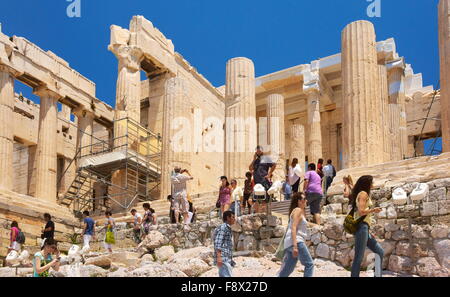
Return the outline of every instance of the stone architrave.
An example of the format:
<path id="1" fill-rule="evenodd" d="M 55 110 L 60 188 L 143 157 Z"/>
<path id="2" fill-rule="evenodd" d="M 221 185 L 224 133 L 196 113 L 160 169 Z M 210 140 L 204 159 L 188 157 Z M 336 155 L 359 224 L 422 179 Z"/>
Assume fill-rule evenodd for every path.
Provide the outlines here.
<path id="1" fill-rule="evenodd" d="M 249 170 L 249 166 L 252 160 L 257 143 L 256 118 L 255 85 L 255 71 L 253 62 L 249 58 L 238 57 L 228 61 L 226 67 L 226 88 L 225 92 L 226 106 L 225 117 L 226 115 L 225 144 L 225 175 L 231 178 L 236 178 L 241 186 L 245 178 L 245 173 Z"/>
<path id="2" fill-rule="evenodd" d="M 450 152 L 450 0 L 440 0 L 438 9 L 439 29 L 439 41 L 440 63 L 440 76 L 441 94 L 440 98 L 441 110 L 441 123 L 443 152 Z"/>
<path id="3" fill-rule="evenodd" d="M 344 168 L 348 168 L 375 165 L 383 163 L 383 146 L 379 146 L 379 141 L 383 137 L 381 128 L 382 124 L 381 112 L 379 77 L 379 73 L 377 57 L 375 30 L 373 24 L 367 21 L 356 21 L 346 26 L 342 33 L 342 55 L 343 105 L 343 162 Z"/>

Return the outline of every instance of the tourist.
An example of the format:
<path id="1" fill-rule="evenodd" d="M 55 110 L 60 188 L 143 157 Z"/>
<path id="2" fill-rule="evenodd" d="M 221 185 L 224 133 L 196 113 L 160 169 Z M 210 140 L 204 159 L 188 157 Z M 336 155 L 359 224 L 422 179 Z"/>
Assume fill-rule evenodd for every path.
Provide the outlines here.
<path id="1" fill-rule="evenodd" d="M 350 198 L 351 193 L 353 188 L 353 181 L 351 176 L 349 175 L 343 177 L 343 182 L 345 187 L 344 188 L 344 195 L 342 195 L 346 198 Z"/>
<path id="2" fill-rule="evenodd" d="M 115 222 L 110 211 L 106 211 L 105 214 L 106 218 L 105 227 L 106 230 L 104 244 L 105 249 L 110 253 L 112 253 L 112 247 L 115 243 L 115 233 L 114 235 L 115 229 Z"/>
<path id="3" fill-rule="evenodd" d="M 351 277 L 359 277 L 360 274 L 361 264 L 363 260 L 366 248 L 367 247 L 374 253 L 380 257 L 379 265 L 381 265 L 375 269 L 381 272 L 382 270 L 382 263 L 384 255 L 384 251 L 380 244 L 376 240 L 369 232 L 372 222 L 372 217 L 374 213 L 378 213 L 383 210 L 380 208 L 372 208 L 374 204 L 371 199 L 370 193 L 373 188 L 373 176 L 362 176 L 357 181 L 352 191 L 350 201 L 351 199 L 352 209 L 355 210 L 354 215 L 354 219 L 357 220 L 362 217 L 365 217 L 359 225 L 357 230 L 354 235 L 355 241 L 355 254 L 352 265 L 351 272 Z"/>
<path id="4" fill-rule="evenodd" d="M 192 198 L 189 194 L 188 196 L 189 210 L 189 220 L 188 224 L 193 223 L 195 223 L 196 219 L 196 212 L 197 212 L 195 207 L 194 207 Z"/>
<path id="5" fill-rule="evenodd" d="M 141 241 L 141 235 L 142 219 L 142 215 L 139 214 L 136 209 L 133 209 L 132 208 L 131 213 L 133 217 L 133 236 L 134 240 L 138 245 Z"/>
<path id="6" fill-rule="evenodd" d="M 52 240 L 54 237 L 55 225 L 53 221 L 51 219 L 51 215 L 47 213 L 45 213 L 43 217 L 46 224 L 43 230 L 42 229 L 41 239 L 43 240 L 41 246 L 42 247 L 44 243 L 44 241 L 51 238 Z"/>
<path id="7" fill-rule="evenodd" d="M 150 203 L 144 203 L 143 206 L 144 211 L 144 215 L 142 220 L 143 224 L 142 222 L 143 229 L 142 227 L 143 232 L 142 236 L 142 240 L 144 240 L 147 235 L 148 235 L 150 231 L 150 227 L 156 223 L 154 215 L 155 211 L 151 208 Z"/>
<path id="8" fill-rule="evenodd" d="M 286 201 L 290 200 L 291 198 L 292 192 L 292 188 L 290 183 L 289 174 L 288 176 L 287 174 L 286 179 L 282 186 L 282 193 L 284 194 L 285 200 Z"/>
<path id="9" fill-rule="evenodd" d="M 8 249 L 8 253 L 14 250 L 18 252 L 22 251 L 21 250 L 21 245 L 18 241 L 18 238 L 20 231 L 17 221 L 12 221 L 11 225 L 10 236 L 10 245 Z"/>
<path id="10" fill-rule="evenodd" d="M 298 159 L 296 158 L 295 157 L 292 161 L 291 165 L 289 167 L 288 173 L 290 185 L 292 186 L 292 191 L 293 193 L 297 193 L 299 190 L 299 188 L 301 177 L 297 175 L 297 174 L 294 169 L 295 169 L 298 164 Z"/>
<path id="11" fill-rule="evenodd" d="M 218 202 L 220 205 L 220 215 L 221 215 L 230 208 L 231 204 L 231 189 L 229 181 L 228 183 L 228 178 L 225 176 L 220 177 L 221 183 L 219 190 L 219 193 Z"/>
<path id="12" fill-rule="evenodd" d="M 83 239 L 83 250 L 86 251 L 90 249 L 90 243 L 91 239 L 95 238 L 95 221 L 88 215 L 90 215 L 89 211 L 84 211 L 83 214 L 84 220 L 84 225 L 82 233 Z"/>
<path id="13" fill-rule="evenodd" d="M 321 201 L 323 197 L 322 187 L 321 183 L 321 179 L 316 171 L 316 167 L 314 163 L 308 164 L 308 170 L 305 175 L 304 187 L 303 190 L 306 194 L 306 198 L 308 203 L 310 207 L 310 211 L 314 218 L 314 222 L 319 225 L 321 224 L 321 219 L 320 215 L 321 211 Z"/>
<path id="14" fill-rule="evenodd" d="M 332 166 L 332 161 L 330 158 L 327 162 L 327 164 L 323 169 L 323 171 L 325 179 L 325 193 L 331 185 L 335 176 L 336 176 L 336 171 L 333 165 Z"/>
<path id="15" fill-rule="evenodd" d="M 230 184 L 231 190 L 231 202 L 232 200 L 231 207 L 228 209 L 231 211 L 235 214 L 236 217 L 241 215 L 241 207 L 243 200 L 243 192 L 241 188 L 237 186 L 237 180 L 233 179 Z"/>
<path id="16" fill-rule="evenodd" d="M 257 146 L 255 154 L 252 162 L 249 167 L 250 171 L 253 172 L 254 182 L 256 184 L 260 184 L 264 187 L 266 191 L 269 190 L 272 184 L 271 180 L 273 172 L 276 168 L 276 163 L 274 163 L 269 155 L 264 154 L 262 146 Z M 267 197 L 265 202 L 264 200 L 261 205 L 257 205 L 256 212 L 264 212 L 268 201 Z"/>
<path id="17" fill-rule="evenodd" d="M 323 168 L 323 164 L 324 160 L 323 159 L 319 159 L 317 165 L 317 172 L 321 179 L 324 177 Z"/>
<path id="18" fill-rule="evenodd" d="M 223 213 L 223 224 L 217 227 L 214 233 L 214 264 L 218 266 L 219 272 L 219 277 L 232 277 L 232 269 L 235 265 L 235 262 L 233 260 L 233 237 L 231 227 L 235 222 L 235 215 L 232 211 L 227 211 Z"/>
<path id="19" fill-rule="evenodd" d="M 314 270 L 314 263 L 306 244 L 308 228 L 305 211 L 306 205 L 306 200 L 303 193 L 298 192 L 293 195 L 291 202 L 289 214 L 290 218 L 284 242 L 285 255 L 283 261 L 278 277 L 288 277 L 295 269 L 298 259 L 304 267 L 304 277 L 312 277 Z"/>
<path id="20" fill-rule="evenodd" d="M 180 167 L 175 167 L 174 170 L 175 174 L 171 176 L 172 190 L 173 195 L 174 199 L 175 217 L 177 224 L 179 221 L 179 214 L 181 213 L 184 219 L 184 223 L 188 222 L 189 217 L 188 213 L 189 207 L 187 199 L 187 187 L 186 182 L 193 179 L 193 178 L 187 169 L 182 170 Z M 184 175 L 185 172 L 188 175 Z"/>
<path id="21" fill-rule="evenodd" d="M 52 237 L 45 240 L 40 252 L 38 252 L 34 255 L 33 262 L 33 277 L 49 277 L 50 273 L 49 272 L 50 268 L 56 271 L 59 271 L 60 265 L 60 251 L 58 250 L 56 241 Z M 56 255 L 54 259 L 52 255 Z"/>
<path id="22" fill-rule="evenodd" d="M 250 198 L 253 192 L 253 188 L 254 184 L 252 178 L 252 174 L 251 172 L 247 172 L 246 175 L 246 179 L 244 183 L 244 192 L 243 197 L 242 212 L 244 215 L 246 207 L 248 207 L 248 214 L 252 213 L 251 212 L 251 207 L 252 205 L 251 200 Z"/>

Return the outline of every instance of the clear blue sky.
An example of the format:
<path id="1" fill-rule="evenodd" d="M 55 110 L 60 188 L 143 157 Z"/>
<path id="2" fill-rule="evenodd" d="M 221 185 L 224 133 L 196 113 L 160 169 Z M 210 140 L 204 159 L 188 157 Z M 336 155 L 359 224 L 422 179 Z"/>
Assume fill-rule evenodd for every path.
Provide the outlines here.
<path id="1" fill-rule="evenodd" d="M 98 98 L 114 106 L 117 59 L 106 49 L 109 42 L 109 27 L 113 24 L 127 28 L 132 15 L 142 15 L 151 21 L 168 38 L 173 40 L 176 49 L 215 86 L 224 84 L 226 60 L 236 56 L 245 56 L 254 60 L 257 76 L 262 75 L 340 52 L 340 35 L 343 28 L 350 22 L 361 19 L 368 19 L 375 24 L 378 41 L 392 37 L 396 39 L 398 52 L 412 65 L 416 73 L 423 72 L 424 85 L 437 85 L 439 74 L 437 8 L 438 0 L 381 0 L 381 18 L 368 18 L 366 8 L 370 3 L 365 0 L 210 0 L 134 0 L 130 1 L 108 0 L 81 0 L 81 18 L 69 18 L 66 14 L 66 8 L 71 3 L 64 0 L 20 0 L 10 1 L 0 9 L 0 20 L 5 34 L 25 37 L 45 50 L 51 50 L 70 63 L 73 68 L 96 83 Z M 31 97 L 28 92 L 24 90 L 25 95 Z M 18 84 L 17 89 L 24 89 Z"/>

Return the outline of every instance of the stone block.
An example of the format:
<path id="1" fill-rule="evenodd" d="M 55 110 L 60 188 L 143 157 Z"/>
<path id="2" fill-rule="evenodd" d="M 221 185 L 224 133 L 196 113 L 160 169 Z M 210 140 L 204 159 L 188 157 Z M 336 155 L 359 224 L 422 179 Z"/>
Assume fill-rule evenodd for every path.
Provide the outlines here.
<path id="1" fill-rule="evenodd" d="M 408 235 L 405 231 L 399 230 L 392 233 L 392 239 L 396 240 L 397 241 L 408 239 Z"/>
<path id="2" fill-rule="evenodd" d="M 266 251 L 267 252 L 271 253 L 275 253 L 277 249 L 280 242 L 281 242 L 281 238 L 270 238 L 272 239 L 267 239 L 259 241 L 258 246 L 258 250 Z"/>
<path id="3" fill-rule="evenodd" d="M 395 254 L 399 256 L 407 256 L 405 257 L 411 256 L 411 254 L 412 252 L 410 243 L 405 241 L 402 241 L 397 243 L 395 251 Z"/>
<path id="4" fill-rule="evenodd" d="M 438 201 L 438 214 L 441 215 L 445 215 L 450 214 L 450 200 L 445 200 L 443 201 Z"/>
<path id="5" fill-rule="evenodd" d="M 385 226 L 385 230 L 388 232 L 394 232 L 398 230 L 400 230 L 400 225 L 391 223 L 390 223 L 386 225 Z"/>
<path id="6" fill-rule="evenodd" d="M 435 202 L 424 202 L 422 207 L 421 214 L 423 216 L 434 216 L 439 214 L 439 209 L 437 201 L 433 201 Z"/>
<path id="7" fill-rule="evenodd" d="M 260 239 L 268 239 L 272 237 L 273 233 L 273 229 L 272 227 L 268 227 L 264 226 L 259 229 L 259 235 Z"/>
<path id="8" fill-rule="evenodd" d="M 438 262 L 434 257 L 425 257 L 418 260 L 416 266 L 416 272 L 422 277 L 448 277 L 449 275 L 449 271 L 441 266 Z"/>
<path id="9" fill-rule="evenodd" d="M 388 266 L 389 270 L 394 272 L 401 273 L 410 272 L 413 268 L 413 264 L 410 258 L 408 257 L 393 255 L 392 254 L 389 258 L 389 264 Z"/>
<path id="10" fill-rule="evenodd" d="M 445 187 L 441 187 L 443 188 L 440 188 L 430 191 L 427 201 L 428 202 L 430 202 L 442 200 L 446 200 L 447 198 L 447 191 Z"/>
<path id="11" fill-rule="evenodd" d="M 323 243 L 321 243 L 317 246 L 316 251 L 316 253 L 315 253 L 317 257 L 328 259 L 330 258 L 330 248 L 327 244 Z"/>
<path id="12" fill-rule="evenodd" d="M 433 226 L 431 233 L 432 238 L 436 239 L 440 239 L 447 238 L 450 232 L 450 227 L 445 225 L 436 225 L 438 226 Z"/>
<path id="13" fill-rule="evenodd" d="M 450 270 L 450 240 L 448 239 L 444 239 L 440 240 L 435 240 L 434 243 L 434 247 L 438 255 L 441 265 L 445 268 Z"/>

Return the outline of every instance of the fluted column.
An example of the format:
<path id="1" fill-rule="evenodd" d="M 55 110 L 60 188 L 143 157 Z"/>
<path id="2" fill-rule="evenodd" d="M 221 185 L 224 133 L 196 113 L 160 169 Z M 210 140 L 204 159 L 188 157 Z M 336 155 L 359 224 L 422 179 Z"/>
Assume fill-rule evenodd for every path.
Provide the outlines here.
<path id="1" fill-rule="evenodd" d="M 34 91 L 40 98 L 39 124 L 36 163 L 36 191 L 35 195 L 37 198 L 56 203 L 57 183 L 57 152 L 56 148 L 57 128 L 57 102 L 59 98 L 59 95 L 52 91 L 43 87 Z"/>
<path id="2" fill-rule="evenodd" d="M 93 127 L 95 115 L 91 112 L 86 110 L 81 110 L 74 112 L 78 119 L 77 124 L 78 124 L 77 129 L 77 149 L 81 149 L 81 157 L 86 156 L 92 153 L 92 145 Z"/>
<path id="3" fill-rule="evenodd" d="M 14 91 L 14 78 L 7 66 L 0 66 L 0 169 L 0 187 L 9 190 L 13 190 L 13 146 L 14 142 L 13 129 Z"/>
<path id="4" fill-rule="evenodd" d="M 165 87 L 165 97 L 163 111 L 163 116 L 162 161 L 161 194 L 164 200 L 171 191 L 170 175 L 176 165 L 184 169 L 191 169 L 192 151 L 192 136 L 190 110 L 188 85 L 183 78 L 175 77 L 167 80 Z"/>
<path id="5" fill-rule="evenodd" d="M 116 88 L 116 111 L 120 111 L 115 116 L 116 120 L 125 115 L 130 119 L 134 120 L 135 122 L 140 123 L 140 101 L 141 97 L 140 72 L 140 64 L 143 58 L 143 54 L 140 49 L 132 46 L 120 45 L 110 46 L 110 50 L 115 54 L 118 60 L 118 76 Z"/>
<path id="6" fill-rule="evenodd" d="M 406 107 L 404 85 L 404 69 L 406 65 L 402 59 L 387 64 L 388 74 L 389 96 L 389 112 L 391 120 L 390 123 L 390 130 L 393 136 L 392 150 L 391 154 L 393 158 L 393 161 L 402 160 L 408 156 L 408 137 L 407 130 Z"/>
<path id="7" fill-rule="evenodd" d="M 394 139 L 390 131 L 390 127 L 389 122 L 390 124 L 389 109 L 389 97 L 388 88 L 387 71 L 385 65 L 379 65 L 379 71 L 380 93 L 381 112 L 382 120 L 382 132 L 383 136 L 381 140 L 380 140 L 383 144 L 383 161 L 387 162 L 391 161 L 391 153 L 393 145 L 395 145 Z"/>
<path id="8" fill-rule="evenodd" d="M 270 94 L 267 99 L 268 137 L 268 143 L 271 148 L 271 155 L 273 160 L 277 165 L 275 170 L 273 174 L 273 181 L 284 181 L 286 174 L 285 169 L 286 165 L 285 160 L 285 142 L 284 111 L 284 97 L 279 94 Z"/>
<path id="9" fill-rule="evenodd" d="M 379 72 L 377 60 L 376 39 L 374 26 L 369 21 L 357 21 L 346 26 L 342 33 L 342 63 L 343 97 L 343 156 L 344 168 L 349 168 L 379 164 L 383 162 L 383 146 L 380 147 L 379 142 L 382 136 L 381 121 L 381 105 L 379 101 L 380 95 L 379 96 L 380 89 L 378 79 Z"/>
<path id="10" fill-rule="evenodd" d="M 226 66 L 226 113 L 225 148 L 225 175 L 231 178 L 235 178 L 239 181 L 243 182 L 257 144 L 256 117 L 255 88 L 255 72 L 253 62 L 249 59 L 240 57 L 229 60 Z"/>
<path id="11" fill-rule="evenodd" d="M 450 0 L 440 0 L 438 9 L 439 13 L 438 20 L 439 18 L 439 41 L 440 63 L 440 75 L 441 95 L 440 99 L 441 109 L 441 119 L 443 152 L 450 152 Z"/>
<path id="12" fill-rule="evenodd" d="M 302 168 L 304 167 L 305 159 L 305 129 L 303 125 L 292 123 L 291 128 L 291 141 L 290 160 L 297 158 Z"/>

